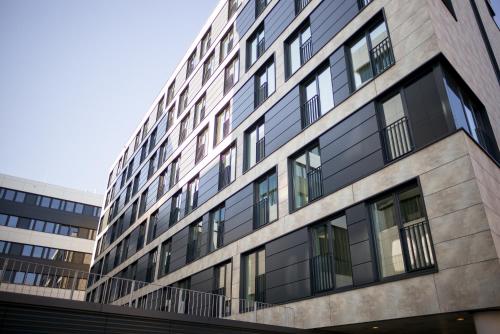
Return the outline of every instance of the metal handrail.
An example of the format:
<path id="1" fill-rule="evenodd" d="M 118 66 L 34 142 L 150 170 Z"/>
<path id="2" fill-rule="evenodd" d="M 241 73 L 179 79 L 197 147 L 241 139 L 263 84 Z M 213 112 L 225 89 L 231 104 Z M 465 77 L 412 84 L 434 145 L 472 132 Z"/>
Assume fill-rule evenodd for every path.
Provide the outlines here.
<path id="1" fill-rule="evenodd" d="M 308 197 L 309 201 L 310 201 L 314 200 L 323 196 L 323 187 L 322 174 L 322 170 L 321 166 L 317 167 L 318 168 L 311 167 L 310 166 L 311 170 L 307 172 L 308 190 Z"/>
<path id="2" fill-rule="evenodd" d="M 405 116 L 392 123 L 381 129 L 382 138 L 385 148 L 387 160 L 390 161 L 400 157 L 412 151 L 413 149 L 413 144 L 410 133 L 407 116 Z"/>
<path id="3" fill-rule="evenodd" d="M 321 114 L 320 110 L 319 95 L 315 95 L 307 101 L 301 106 L 302 126 L 302 128 L 304 128 L 315 122 L 320 116 Z"/>
<path id="4" fill-rule="evenodd" d="M 312 37 L 309 37 L 300 47 L 300 57 L 301 65 L 303 65 L 311 58 L 313 54 Z"/>
<path id="5" fill-rule="evenodd" d="M 416 271 L 431 268 L 435 266 L 435 262 L 431 237 L 430 228 L 427 220 L 424 219 L 410 224 L 405 224 L 401 229 L 401 234 L 405 244 L 407 256 L 408 271 Z"/>
<path id="6" fill-rule="evenodd" d="M 32 262 L 0 257 L 0 291 L 5 291 L 43 296 L 50 298 L 59 298 L 79 300 L 85 300 L 92 303 L 107 304 L 153 311 L 171 312 L 211 318 L 222 318 L 259 323 L 272 324 L 291 327 L 295 326 L 295 311 L 292 307 L 230 297 L 226 295 L 226 289 L 220 289 L 210 293 L 140 281 L 124 278 L 114 277 L 54 266 L 49 266 Z M 265 291 L 265 285 L 260 284 L 264 281 L 259 282 L 259 291 Z M 246 315 L 252 310 L 251 316 Z"/>
<path id="7" fill-rule="evenodd" d="M 387 37 L 379 43 L 370 50 L 370 57 L 372 65 L 372 69 L 375 76 L 381 73 L 394 64 L 395 62 L 394 56 L 392 50 L 392 46 L 389 37 Z"/>

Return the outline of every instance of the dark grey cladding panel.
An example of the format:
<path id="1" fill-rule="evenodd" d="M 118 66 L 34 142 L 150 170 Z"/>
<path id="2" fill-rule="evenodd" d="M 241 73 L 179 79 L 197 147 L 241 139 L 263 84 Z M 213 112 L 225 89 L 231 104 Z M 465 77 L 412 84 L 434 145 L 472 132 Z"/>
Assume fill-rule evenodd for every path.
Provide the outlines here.
<path id="1" fill-rule="evenodd" d="M 136 253 L 137 249 L 137 241 L 138 239 L 140 226 L 137 226 L 130 234 L 128 247 L 128 251 L 127 253 L 128 257 L 129 257 Z"/>
<path id="2" fill-rule="evenodd" d="M 108 260 L 106 264 L 107 264 L 106 268 L 103 269 L 105 274 L 109 273 L 113 268 L 114 266 L 114 261 L 116 254 L 116 247 L 115 247 L 106 255 L 108 256 Z"/>
<path id="3" fill-rule="evenodd" d="M 233 98 L 232 108 L 232 129 L 236 128 L 239 125 L 254 111 L 254 77 L 252 76 L 235 94 Z"/>
<path id="4" fill-rule="evenodd" d="M 82 215 L 51 209 L 29 204 L 13 202 L 15 201 L 0 200 L 0 213 L 17 216 L 48 221 L 58 223 L 94 229 L 97 229 L 98 222 L 98 218 L 96 217 Z"/>
<path id="5" fill-rule="evenodd" d="M 349 241 L 353 273 L 353 281 L 355 286 L 358 285 L 374 282 L 376 280 L 375 267 L 376 260 L 372 245 L 371 244 L 371 229 L 369 217 L 366 205 L 365 203 L 361 203 L 349 208 L 345 211 L 348 228 Z"/>
<path id="6" fill-rule="evenodd" d="M 304 243 L 275 254 L 268 257 L 266 253 L 266 272 L 269 272 L 283 268 L 309 259 L 309 245 L 306 243 Z"/>
<path id="7" fill-rule="evenodd" d="M 207 292 L 212 292 L 214 287 L 214 266 L 209 268 L 195 274 L 190 277 L 191 284 L 190 289 L 198 291 Z"/>
<path id="8" fill-rule="evenodd" d="M 227 218 L 228 216 L 228 211 L 230 208 L 248 197 L 253 195 L 253 184 L 251 183 L 246 186 L 227 199 L 225 203 L 225 214 Z"/>
<path id="9" fill-rule="evenodd" d="M 384 165 L 382 149 L 375 112 L 375 108 L 374 103 L 370 103 L 332 128 L 320 137 L 323 185 L 325 194 L 330 194 L 351 183 L 360 178 L 370 174 Z"/>
<path id="10" fill-rule="evenodd" d="M 218 192 L 219 163 L 218 160 L 214 165 L 201 173 L 199 184 L 198 199 L 198 205 L 202 205 L 204 203 Z"/>
<path id="11" fill-rule="evenodd" d="M 224 246 L 234 241 L 239 239 L 245 235 L 251 233 L 253 230 L 253 184 L 250 184 L 245 187 L 226 200 L 225 205 L 224 241 Z"/>
<path id="12" fill-rule="evenodd" d="M 293 138 L 302 130 L 301 126 L 299 86 L 296 86 L 285 96 L 277 103 L 265 114 L 265 148 L 266 156 L 270 154 Z"/>
<path id="13" fill-rule="evenodd" d="M 170 269 L 170 273 L 182 267 L 186 264 L 186 259 L 188 239 L 188 233 L 189 227 L 186 227 L 172 236 L 172 247 Z"/>
<path id="14" fill-rule="evenodd" d="M 417 149 L 422 147 L 452 131 L 448 126 L 445 113 L 443 109 L 438 89 L 436 85 L 436 80 L 432 72 L 422 77 L 418 80 L 407 86 L 404 91 L 415 147 Z"/>
<path id="15" fill-rule="evenodd" d="M 283 251 L 288 249 L 308 242 L 308 231 L 306 227 L 274 240 L 266 244 L 265 248 L 265 252 L 267 257 Z"/>
<path id="16" fill-rule="evenodd" d="M 158 210 L 158 224 L 157 226 L 155 235 L 153 237 L 155 238 L 159 236 L 168 230 L 169 226 L 170 215 L 171 209 L 171 199 L 169 198 L 166 202 L 162 204 Z"/>
<path id="17" fill-rule="evenodd" d="M 264 20 L 265 37 L 265 41 L 266 49 L 271 45 L 293 20 L 295 17 L 295 9 L 293 1 L 289 0 L 280 0 L 271 10 Z"/>
<path id="18" fill-rule="evenodd" d="M 140 190 L 144 185 L 147 181 L 147 178 L 149 170 L 149 164 L 147 163 L 141 168 L 140 172 L 138 188 Z"/>
<path id="19" fill-rule="evenodd" d="M 337 105 L 344 101 L 350 94 L 349 83 L 349 73 L 347 68 L 348 64 L 345 57 L 345 49 L 343 46 L 338 49 L 330 56 L 330 60 L 331 72 L 333 82 L 332 85 L 335 105 Z"/>
<path id="20" fill-rule="evenodd" d="M 146 277 L 147 269 L 149 255 L 148 253 L 144 255 L 137 261 L 137 269 L 136 276 L 136 280 L 141 281 L 146 281 Z"/>
<path id="21" fill-rule="evenodd" d="M 310 278 L 309 259 L 299 262 L 293 264 L 270 272 L 266 272 L 266 288 L 269 289 L 299 281 Z"/>
<path id="22" fill-rule="evenodd" d="M 181 171 L 186 171 L 191 169 L 195 164 L 196 139 L 196 137 L 195 137 L 187 144 L 182 152 L 182 157 L 180 161 L 179 167 Z M 180 176 L 184 175 L 186 174 L 180 174 L 182 175 Z"/>
<path id="23" fill-rule="evenodd" d="M 158 190 L 159 180 L 157 177 L 150 185 L 148 188 L 148 191 L 146 205 L 146 210 L 148 210 L 150 208 L 156 203 L 157 199 L 157 194 Z"/>
<path id="24" fill-rule="evenodd" d="M 253 223 L 252 219 L 242 223 L 235 228 L 229 231 L 224 231 L 224 245 L 228 245 L 232 242 L 242 238 L 244 236 L 250 234 L 253 230 Z"/>
<path id="25" fill-rule="evenodd" d="M 282 303 L 299 299 L 311 296 L 310 285 L 311 284 L 309 279 L 303 279 L 305 280 L 296 281 L 280 286 L 268 289 L 266 289 L 266 302 L 273 304 Z"/>
<path id="26" fill-rule="evenodd" d="M 313 55 L 317 52 L 329 41 L 359 12 L 357 0 L 327 0 L 329 1 L 324 1 L 311 13 L 310 18 L 311 32 L 313 44 Z"/>
<path id="27" fill-rule="evenodd" d="M 235 27 L 236 31 L 239 36 L 243 36 L 248 30 L 255 21 L 255 0 L 249 0 L 245 6 L 237 17 L 235 21 Z"/>

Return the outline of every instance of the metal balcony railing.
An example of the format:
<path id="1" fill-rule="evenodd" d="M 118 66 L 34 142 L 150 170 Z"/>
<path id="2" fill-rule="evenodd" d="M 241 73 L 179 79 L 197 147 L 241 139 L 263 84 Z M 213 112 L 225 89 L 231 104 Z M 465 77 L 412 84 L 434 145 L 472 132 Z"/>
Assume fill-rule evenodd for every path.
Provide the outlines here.
<path id="1" fill-rule="evenodd" d="M 431 237 L 428 221 L 424 220 L 419 222 L 404 226 L 401 230 L 401 234 L 407 250 L 407 261 L 408 271 L 417 271 L 431 268 L 435 266 L 435 262 Z"/>
<path id="2" fill-rule="evenodd" d="M 323 192 L 322 173 L 321 166 L 320 166 L 316 168 L 310 166 L 310 171 L 307 172 L 308 190 L 308 199 L 310 203 L 312 201 L 323 196 Z"/>
<path id="3" fill-rule="evenodd" d="M 311 0 L 295 0 L 295 12 L 297 16 L 307 5 L 310 1 Z"/>
<path id="4" fill-rule="evenodd" d="M 374 76 L 378 75 L 394 64 L 395 60 L 393 55 L 391 43 L 389 37 L 387 37 L 382 41 L 370 50 L 370 55 L 373 72 Z"/>
<path id="5" fill-rule="evenodd" d="M 257 107 L 259 106 L 267 99 L 268 95 L 268 84 L 269 83 L 265 82 L 256 90 L 255 103 L 255 107 Z"/>
<path id="6" fill-rule="evenodd" d="M 313 53 L 312 37 L 311 37 L 303 43 L 300 47 L 300 58 L 301 66 L 304 64 L 312 57 Z"/>
<path id="7" fill-rule="evenodd" d="M 277 192 L 272 190 L 266 197 L 262 199 L 258 202 L 254 204 L 254 228 L 258 228 L 267 224 L 270 222 L 271 205 L 275 200 Z"/>
<path id="8" fill-rule="evenodd" d="M 295 310 L 290 307 L 263 303 L 258 301 L 233 298 L 225 295 L 226 291 L 222 288 L 209 293 L 122 278 L 108 276 L 76 270 L 0 257 L 0 291 L 6 291 L 14 293 L 29 294 L 53 298 L 84 300 L 91 303 L 108 304 L 132 308 L 138 308 L 151 311 L 159 311 L 177 313 L 210 318 L 223 318 L 258 323 L 268 323 L 270 314 L 273 320 L 272 324 L 291 327 L 295 326 Z M 256 283 L 257 291 L 265 293 L 265 279 L 257 278 Z M 242 314 L 249 311 L 253 311 L 252 315 Z M 239 304 L 242 311 L 237 308 Z"/>
<path id="9" fill-rule="evenodd" d="M 412 151 L 413 147 L 408 124 L 408 120 L 406 115 L 398 120 L 382 129 L 381 131 L 382 137 L 384 143 L 386 156 L 388 161 L 390 161 L 400 157 Z"/>
<path id="10" fill-rule="evenodd" d="M 257 60 L 265 51 L 265 38 L 263 38 L 259 41 L 258 42 L 256 48 L 256 52 Z"/>
<path id="11" fill-rule="evenodd" d="M 266 298 L 266 274 L 262 274 L 255 277 L 255 300 L 258 302 L 265 302 Z"/>
<path id="12" fill-rule="evenodd" d="M 316 121 L 320 116 L 321 115 L 320 111 L 319 96 L 315 95 L 301 106 L 302 126 L 302 128 L 305 128 Z"/>
<path id="13" fill-rule="evenodd" d="M 330 254 L 322 254 L 311 258 L 310 260 L 313 292 L 317 293 L 333 289 L 334 285 L 333 274 L 333 256 Z"/>

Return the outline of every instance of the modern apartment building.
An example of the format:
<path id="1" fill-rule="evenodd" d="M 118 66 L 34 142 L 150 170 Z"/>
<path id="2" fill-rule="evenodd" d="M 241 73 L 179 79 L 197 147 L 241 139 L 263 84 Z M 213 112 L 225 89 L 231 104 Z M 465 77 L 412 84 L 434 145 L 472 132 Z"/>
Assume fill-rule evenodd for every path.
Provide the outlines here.
<path id="1" fill-rule="evenodd" d="M 0 174 L 0 291 L 15 292 L 84 300 L 87 279 L 95 243 L 97 229 L 102 202 L 102 196 L 26 179 Z"/>
<path id="2" fill-rule="evenodd" d="M 295 311 L 295 327 L 352 333 L 380 330 L 386 333 L 484 333 L 500 324 L 500 181 L 498 144 L 500 140 L 500 32 L 493 19 L 494 11 L 488 0 L 247 0 L 221 1 L 112 167 L 91 271 L 104 277 L 89 284 L 86 300 L 148 308 L 146 299 L 157 286 L 172 286 L 256 302 L 286 305 Z M 256 309 L 233 302 L 223 306 L 228 317 L 252 321 Z M 118 290 L 108 283 L 109 277 L 154 283 L 146 288 Z M 155 302 L 159 310 L 170 311 L 171 295 Z M 273 323 L 273 309 L 264 310 Z"/>

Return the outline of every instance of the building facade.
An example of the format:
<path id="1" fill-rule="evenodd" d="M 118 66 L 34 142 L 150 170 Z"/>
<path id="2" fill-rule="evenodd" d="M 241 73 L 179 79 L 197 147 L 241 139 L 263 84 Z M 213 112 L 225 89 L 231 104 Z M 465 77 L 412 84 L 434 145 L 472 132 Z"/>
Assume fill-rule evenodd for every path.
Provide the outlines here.
<path id="1" fill-rule="evenodd" d="M 83 300 L 87 283 L 87 278 L 90 267 L 103 196 L 3 174 L 0 177 L 0 244 L 1 274 L 0 291 L 17 292 Z"/>
<path id="2" fill-rule="evenodd" d="M 241 299 L 293 306 L 296 327 L 353 332 L 383 326 L 407 326 L 403 319 L 429 319 L 429 329 L 445 332 L 459 321 L 464 333 L 471 328 L 485 334 L 489 323 L 500 320 L 500 175 L 499 171 L 500 111 L 499 76 L 500 36 L 490 1 L 480 0 L 360 0 L 247 0 L 221 1 L 112 167 L 91 272 L 103 275 L 213 293 Z M 152 289 L 142 289 L 127 297 L 105 288 L 107 276 L 87 287 L 87 300 L 141 305 L 140 300 Z M 233 304 L 228 306 L 234 319 L 244 319 L 249 313 Z"/>

